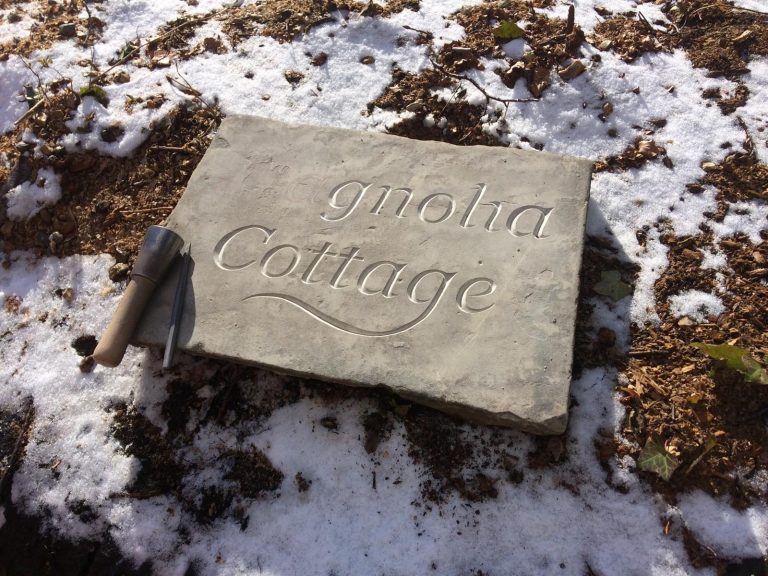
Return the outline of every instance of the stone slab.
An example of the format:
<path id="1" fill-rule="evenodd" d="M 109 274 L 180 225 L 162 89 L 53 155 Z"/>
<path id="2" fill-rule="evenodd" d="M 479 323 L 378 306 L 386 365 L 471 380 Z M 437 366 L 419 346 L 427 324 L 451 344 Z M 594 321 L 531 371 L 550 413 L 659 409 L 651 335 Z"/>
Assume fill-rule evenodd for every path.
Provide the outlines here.
<path id="1" fill-rule="evenodd" d="M 192 244 L 193 263 L 179 343 L 185 351 L 264 366 L 275 370 L 353 385 L 385 385 L 405 397 L 484 423 L 518 427 L 537 433 L 561 433 L 566 427 L 580 264 L 592 164 L 585 160 L 505 148 L 466 147 L 323 127 L 293 126 L 255 117 L 229 116 L 224 121 L 167 224 Z M 172 271 L 158 289 L 134 337 L 137 344 L 164 345 L 177 271 Z"/>

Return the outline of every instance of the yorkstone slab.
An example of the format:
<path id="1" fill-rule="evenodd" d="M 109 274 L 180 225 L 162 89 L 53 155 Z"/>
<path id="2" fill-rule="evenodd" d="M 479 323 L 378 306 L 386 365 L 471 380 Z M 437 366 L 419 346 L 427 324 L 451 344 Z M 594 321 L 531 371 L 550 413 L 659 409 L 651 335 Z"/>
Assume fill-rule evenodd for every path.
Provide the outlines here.
<path id="1" fill-rule="evenodd" d="M 193 263 L 179 340 L 181 349 L 345 384 L 388 387 L 406 397 L 479 422 L 518 427 L 538 433 L 561 433 L 566 427 L 580 264 L 592 164 L 585 160 L 505 148 L 465 147 L 322 127 L 293 126 L 255 117 L 231 116 L 225 119 L 167 224 L 192 244 Z M 165 341 L 177 271 L 173 270 L 155 294 L 134 338 L 139 344 L 162 345 Z"/>

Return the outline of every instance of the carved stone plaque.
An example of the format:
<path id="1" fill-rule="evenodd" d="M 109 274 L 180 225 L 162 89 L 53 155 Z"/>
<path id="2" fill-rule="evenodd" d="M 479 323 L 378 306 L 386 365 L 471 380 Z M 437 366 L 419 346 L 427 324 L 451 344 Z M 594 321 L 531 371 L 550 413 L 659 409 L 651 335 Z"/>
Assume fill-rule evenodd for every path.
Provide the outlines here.
<path id="1" fill-rule="evenodd" d="M 589 161 L 505 148 L 466 147 L 330 128 L 293 126 L 254 117 L 226 117 L 167 224 L 192 245 L 193 266 L 178 345 L 186 351 L 269 367 L 275 370 L 353 385 L 384 385 L 406 397 L 480 422 L 518 427 L 538 433 L 561 433 L 566 427 L 579 274 L 591 169 Z M 155 294 L 134 339 L 141 344 L 163 345 L 165 341 L 177 272 L 173 269 Z"/>

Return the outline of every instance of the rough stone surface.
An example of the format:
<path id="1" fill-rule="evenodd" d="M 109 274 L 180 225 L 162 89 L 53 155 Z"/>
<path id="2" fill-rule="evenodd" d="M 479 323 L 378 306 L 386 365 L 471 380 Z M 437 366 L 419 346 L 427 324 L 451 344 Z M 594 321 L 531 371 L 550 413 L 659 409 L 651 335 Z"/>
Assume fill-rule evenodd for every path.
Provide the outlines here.
<path id="1" fill-rule="evenodd" d="M 538 433 L 561 433 L 566 427 L 578 283 L 591 168 L 589 161 L 504 148 L 464 147 L 328 128 L 291 126 L 255 117 L 227 117 L 167 224 L 192 244 L 193 265 L 179 344 L 185 350 L 347 384 L 387 386 L 402 395 L 479 422 L 519 427 Z M 177 272 L 174 268 L 157 291 L 134 338 L 137 343 L 164 345 Z"/>

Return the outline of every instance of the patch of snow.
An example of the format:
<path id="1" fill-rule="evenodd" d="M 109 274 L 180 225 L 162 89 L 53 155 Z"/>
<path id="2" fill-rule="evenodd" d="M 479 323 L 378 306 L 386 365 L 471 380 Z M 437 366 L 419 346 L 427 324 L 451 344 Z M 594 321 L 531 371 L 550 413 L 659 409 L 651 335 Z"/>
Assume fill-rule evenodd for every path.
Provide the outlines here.
<path id="1" fill-rule="evenodd" d="M 528 46 L 527 42 L 523 38 L 519 38 L 510 41 L 502 45 L 502 49 L 507 57 L 514 59 L 518 59 L 523 56 Z"/>
<path id="2" fill-rule="evenodd" d="M 451 496 L 445 506 L 417 507 L 424 469 L 408 455 L 406 431 L 400 422 L 372 460 L 363 448 L 361 418 L 373 405 L 350 400 L 331 408 L 321 400 L 306 399 L 278 410 L 259 426 L 205 424 L 179 456 L 194 470 L 183 481 L 182 491 L 193 495 L 208 487 L 226 487 L 219 468 L 221 455 L 234 448 L 259 447 L 286 476 L 278 494 L 242 501 L 250 521 L 244 529 L 230 518 L 218 519 L 202 531 L 172 495 L 135 499 L 117 497 L 134 479 L 140 464 L 121 450 L 110 433 L 110 407 L 117 402 L 134 402 L 142 413 L 159 415 L 166 382 L 153 355 L 131 348 L 120 368 L 81 374 L 71 341 L 76 335 L 101 333 L 118 298 L 105 274 L 112 260 L 106 257 L 48 258 L 36 263 L 17 253 L 9 270 L 0 269 L 0 296 L 14 294 L 22 299 L 22 316 L 0 310 L 0 332 L 13 325 L 17 336 L 0 351 L 0 402 L 11 402 L 20 395 L 34 395 L 37 414 L 25 455 L 13 483 L 13 502 L 31 512 L 49 511 L 49 527 L 72 537 L 94 537 L 108 529 L 124 554 L 138 564 L 149 559 L 159 573 L 183 575 L 192 562 L 204 573 L 239 574 L 257 571 L 313 575 L 374 573 L 405 574 L 430 571 L 434 563 L 442 574 L 463 574 L 475 569 L 513 573 L 521 566 L 544 572 L 581 576 L 586 563 L 599 573 L 631 573 L 630 567 L 644 567 L 636 574 L 712 574 L 689 567 L 681 540 L 664 536 L 659 518 L 666 508 L 642 485 L 631 479 L 632 462 L 624 462 L 626 495 L 611 488 L 595 455 L 593 440 L 599 428 L 613 429 L 623 418 L 623 408 L 612 393 L 617 374 L 603 369 L 589 370 L 571 386 L 577 402 L 572 409 L 566 462 L 548 469 L 526 470 L 521 484 L 509 483 L 494 466 L 483 471 L 496 482 L 499 498 L 486 502 L 468 503 Z M 531 437 L 519 432 L 466 427 L 471 435 L 503 434 L 509 456 L 523 462 L 533 446 Z M 85 524 L 68 506 L 81 500 L 95 511 L 98 520 Z M 327 431 L 316 423 L 332 409 L 338 421 L 338 434 Z M 50 296 L 57 288 L 72 287 L 76 298 L 70 303 Z M 292 481 L 297 472 L 313 482 L 308 493 L 300 492 Z M 579 530 L 558 530 L 558 547 L 550 546 L 553 526 L 579 525 Z M 255 390 L 281 382 L 254 382 Z M 578 478 L 578 489 L 567 488 L 568 479 Z M 632 542 L 617 554 L 617 542 Z"/>
<path id="3" fill-rule="evenodd" d="M 764 0 L 733 0 L 733 5 L 737 7 L 748 9 L 757 11 L 763 14 L 768 14 L 768 11 L 766 11 L 766 5 Z"/>
<path id="4" fill-rule="evenodd" d="M 751 202 L 738 202 L 732 203 L 728 212 L 722 222 L 712 222 L 708 223 L 715 235 L 719 239 L 731 237 L 737 234 L 745 234 L 753 244 L 758 244 L 762 241 L 761 232 L 768 229 L 768 202 L 762 201 L 753 201 Z"/>
<path id="5" fill-rule="evenodd" d="M 13 123 L 25 113 L 28 107 L 23 97 L 23 91 L 24 85 L 33 82 L 35 76 L 23 64 L 20 58 L 10 57 L 5 61 L 0 63 L 0 77 L 2 81 L 0 85 L 0 134 L 7 132 L 13 128 Z"/>
<path id="6" fill-rule="evenodd" d="M 720 298 L 712 294 L 698 290 L 688 290 L 672 296 L 669 298 L 670 310 L 675 317 L 681 317 L 685 316 L 697 322 L 703 322 L 714 319 L 725 311 L 725 306 Z"/>
<path id="7" fill-rule="evenodd" d="M 751 60 L 749 64 L 749 72 L 742 79 L 749 90 L 749 97 L 745 105 L 734 112 L 744 120 L 755 146 L 755 151 L 759 159 L 764 163 L 768 163 L 768 142 L 764 135 L 768 129 L 768 91 L 766 87 L 768 83 L 768 58 L 760 57 Z M 761 4 L 762 11 L 766 10 L 766 4 L 761 0 L 755 0 Z M 744 3 L 750 0 L 743 0 Z"/>
<path id="8" fill-rule="evenodd" d="M 727 258 L 724 252 L 717 250 L 704 249 L 706 250 L 702 250 L 703 259 L 700 265 L 701 269 L 707 269 L 720 270 L 727 267 Z"/>
<path id="9" fill-rule="evenodd" d="M 6 211 L 9 218 L 16 220 L 27 220 L 39 212 L 43 207 L 55 204 L 61 197 L 60 177 L 50 168 L 39 169 L 36 182 L 28 181 L 11 188 L 6 195 L 7 205 Z"/>
<path id="10" fill-rule="evenodd" d="M 28 37 L 31 33 L 30 29 L 34 21 L 25 11 L 19 9 L 19 6 L 14 6 L 9 9 L 4 10 L 0 10 L 0 38 L 7 38 L 22 39 Z M 19 20 L 15 22 L 10 22 L 9 17 L 12 13 L 20 16 Z"/>
<path id="11" fill-rule="evenodd" d="M 699 491 L 681 496 L 678 505 L 689 527 L 697 536 L 701 543 L 713 549 L 717 554 L 727 557 L 749 558 L 764 557 L 768 552 L 768 508 L 758 505 L 744 511 L 738 511 L 721 499 L 716 499 Z"/>

